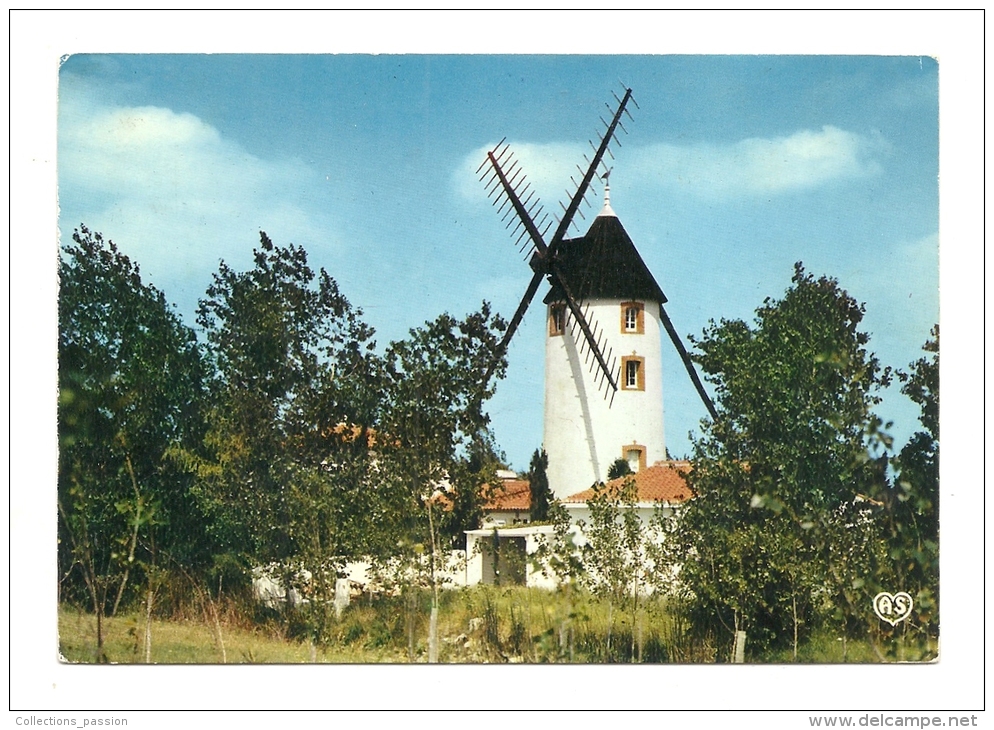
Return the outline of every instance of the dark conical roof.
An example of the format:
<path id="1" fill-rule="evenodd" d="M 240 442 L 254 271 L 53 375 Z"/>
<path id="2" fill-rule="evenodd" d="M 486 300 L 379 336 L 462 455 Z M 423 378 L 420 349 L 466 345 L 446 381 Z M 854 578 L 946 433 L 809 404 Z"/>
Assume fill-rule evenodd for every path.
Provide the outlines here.
<path id="1" fill-rule="evenodd" d="M 576 298 L 582 300 L 598 298 L 653 301 L 663 304 L 667 299 L 642 259 L 620 221 L 615 215 L 599 215 L 592 224 L 586 235 L 581 238 L 565 239 L 557 250 L 556 257 L 566 282 Z M 561 287 L 555 283 L 543 301 L 547 304 L 565 299 Z"/>

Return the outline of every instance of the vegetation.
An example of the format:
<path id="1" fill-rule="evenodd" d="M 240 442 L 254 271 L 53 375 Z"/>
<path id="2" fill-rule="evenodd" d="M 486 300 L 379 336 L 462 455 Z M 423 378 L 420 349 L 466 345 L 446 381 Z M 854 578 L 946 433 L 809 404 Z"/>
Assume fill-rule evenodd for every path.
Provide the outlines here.
<path id="1" fill-rule="evenodd" d="M 403 513 L 407 519 L 406 530 L 386 533 L 414 549 L 405 556 L 417 560 L 421 553 L 428 551 L 432 596 L 430 636 L 430 661 L 438 657 L 437 630 L 439 579 L 443 557 L 449 555 L 449 545 L 441 545 L 442 501 L 435 496 L 439 485 L 455 476 L 460 477 L 456 492 L 457 503 L 465 505 L 464 492 L 477 486 L 467 462 L 489 441 L 486 430 L 489 420 L 482 407 L 495 388 L 482 377 L 496 357 L 500 333 L 506 327 L 501 317 L 492 315 L 488 303 L 461 322 L 446 314 L 410 332 L 410 339 L 390 344 L 384 357 L 384 401 L 382 429 L 388 435 L 381 449 L 380 477 L 403 495 L 408 508 Z M 484 480 L 492 483 L 497 479 L 492 465 Z M 497 376 L 503 375 L 503 360 Z"/>
<path id="2" fill-rule="evenodd" d="M 250 566 L 267 566 L 289 595 L 307 574 L 312 595 L 330 601 L 341 562 L 354 556 L 381 555 L 386 549 L 390 497 L 373 479 L 369 442 L 380 402 L 379 369 L 373 334 L 325 270 L 314 273 L 302 248 L 277 246 L 262 232 L 251 271 L 236 272 L 222 262 L 197 312 L 214 372 L 208 407 L 209 427 L 200 454 L 190 454 L 197 478 L 196 490 L 202 508 L 210 517 L 211 536 L 229 562 Z"/>
<path id="3" fill-rule="evenodd" d="M 598 483 L 594 488 L 594 496 L 587 502 L 590 515 L 589 524 L 580 524 L 585 540 L 580 552 L 584 568 L 580 581 L 595 595 L 606 601 L 608 611 L 607 646 L 610 651 L 613 623 L 613 612 L 616 607 L 622 611 L 627 611 L 631 628 L 630 644 L 632 659 L 641 657 L 638 638 L 643 629 L 643 600 L 648 590 L 653 564 L 648 558 L 647 549 L 652 539 L 638 513 L 638 496 L 634 478 L 627 478 L 619 488 Z"/>
<path id="4" fill-rule="evenodd" d="M 531 497 L 530 512 L 530 518 L 532 522 L 546 522 L 553 516 L 552 505 L 554 498 L 549 485 L 547 473 L 548 465 L 548 456 L 544 449 L 537 449 L 532 456 L 526 477 L 528 482 Z"/>
<path id="5" fill-rule="evenodd" d="M 728 651 L 736 631 L 747 633 L 753 655 L 790 649 L 793 658 L 799 658 L 801 645 L 823 626 L 847 638 L 879 634 L 878 623 L 868 609 L 875 594 L 906 583 L 894 571 L 893 557 L 909 553 L 908 535 L 897 529 L 896 506 L 911 489 L 895 488 L 887 475 L 889 442 L 872 410 L 891 375 L 867 349 L 868 335 L 858 329 L 864 310 L 830 278 L 812 278 L 798 263 L 790 288 L 782 300 L 767 299 L 758 311 L 754 327 L 737 320 L 712 324 L 699 342 L 697 359 L 715 387 L 719 418 L 704 424 L 704 435 L 696 441 L 690 482 L 696 497 L 683 507 L 679 520 L 660 520 L 669 533 L 663 543 L 664 564 L 671 582 L 697 635 L 714 637 Z"/>
<path id="6" fill-rule="evenodd" d="M 163 549 L 188 565 L 199 565 L 209 553 L 195 538 L 206 525 L 191 496 L 192 477 L 173 457 L 176 449 L 193 447 L 203 436 L 202 408 L 206 370 L 194 335 L 168 306 L 162 292 L 141 282 L 138 266 L 112 244 L 83 226 L 64 250 L 60 263 L 59 400 L 59 476 L 58 480 L 60 599 L 78 600 L 85 596 L 97 619 L 98 656 L 102 644 L 101 619 L 106 614 L 113 615 L 138 580 L 152 590 L 151 576 L 163 561 Z"/>
<path id="7" fill-rule="evenodd" d="M 251 269 L 238 273 L 222 262 L 197 311 L 200 341 L 126 255 L 83 226 L 62 251 L 59 348 L 59 557 L 62 652 L 72 661 L 727 661 L 736 632 L 746 632 L 750 661 L 837 661 L 934 658 L 938 632 L 938 329 L 925 346 L 926 355 L 898 374 L 904 393 L 921 407 L 921 429 L 896 456 L 874 408 L 893 374 L 873 357 L 860 324 L 864 309 L 830 278 L 813 278 L 799 264 L 784 298 L 764 301 L 753 323 L 721 320 L 695 341 L 698 361 L 715 388 L 719 412 L 694 445 L 691 499 L 674 519 L 660 509 L 648 532 L 637 516 L 634 479 L 615 489 L 597 485 L 581 538 L 548 490 L 546 453 L 537 449 L 529 467 L 533 520 L 556 527 L 534 560 L 563 584 L 556 593 L 519 589 L 443 590 L 443 563 L 480 520 L 484 486 L 495 483 L 501 460 L 484 407 L 505 367 L 497 347 L 506 323 L 486 303 L 461 319 L 444 313 L 379 351 L 371 329 L 325 270 L 313 271 L 302 248 L 276 245 L 262 232 Z M 912 620 L 893 628 L 875 621 L 867 609 L 876 592 L 908 590 L 917 606 Z M 345 610 L 335 599 L 347 561 L 371 561 L 379 587 Z M 262 571 L 283 591 L 269 609 L 252 598 L 252 577 Z M 611 475 L 625 477 L 629 464 L 619 459 Z"/>
<path id="8" fill-rule="evenodd" d="M 607 479 L 610 481 L 628 475 L 632 473 L 631 467 L 627 460 L 622 458 L 614 460 L 607 473 Z"/>
<path id="9" fill-rule="evenodd" d="M 427 572 L 432 584 L 443 553 L 447 556 L 454 537 L 479 516 L 481 484 L 492 482 L 497 462 L 483 405 L 495 387 L 481 377 L 492 367 L 503 322 L 487 306 L 461 320 L 445 313 L 377 354 L 372 331 L 325 270 L 313 271 L 302 248 L 276 245 L 262 232 L 250 271 L 238 272 L 222 262 L 196 313 L 203 342 L 167 307 L 163 293 L 142 282 L 138 268 L 109 241 L 83 227 L 62 253 L 60 305 L 60 558 L 63 598 L 75 601 L 86 595 L 100 627 L 104 615 L 141 598 L 150 616 L 157 592 L 172 583 L 192 583 L 212 601 L 248 582 L 249 569 L 262 570 L 283 587 L 285 608 L 304 592 L 312 599 L 308 628 L 317 639 L 329 628 L 328 607 L 344 562 L 357 558 L 383 563 L 408 560 L 419 577 L 424 553 L 430 556 Z M 447 479 L 453 487 L 445 510 L 432 492 Z M 496 375 L 502 376 L 504 360 L 497 358 Z"/>
<path id="10" fill-rule="evenodd" d="M 695 639 L 662 599 L 650 598 L 645 601 L 642 625 L 633 631 L 629 617 L 617 612 L 609 617 L 606 605 L 587 592 L 575 591 L 569 596 L 562 590 L 481 587 L 443 592 L 438 622 L 440 638 L 439 661 L 455 663 L 658 663 L 714 662 L 718 658 L 713 644 Z M 155 638 L 148 660 L 154 663 L 422 663 L 427 661 L 426 617 L 431 595 L 421 593 L 414 630 L 416 638 L 409 653 L 409 629 L 405 596 L 364 597 L 350 605 L 323 641 L 314 643 L 308 636 L 294 635 L 281 620 L 244 617 L 229 600 L 221 611 L 221 643 L 214 622 L 199 612 L 178 613 L 176 617 L 152 617 L 152 634 Z M 829 631 L 819 629 L 800 649 L 797 661 L 814 663 L 877 662 L 882 660 L 867 640 L 850 640 L 847 644 Z M 110 662 L 143 664 L 146 660 L 141 638 L 145 627 L 144 612 L 127 612 L 106 620 L 105 652 Z M 59 613 L 60 652 L 67 662 L 94 662 L 96 620 L 91 613 L 64 604 Z M 790 650 L 753 655 L 753 662 L 793 662 Z"/>
<path id="11" fill-rule="evenodd" d="M 912 596 L 915 604 L 915 621 L 899 629 L 913 636 L 924 656 L 935 656 L 928 649 L 937 642 L 939 626 L 939 522 L 938 518 L 939 482 L 939 333 L 937 324 L 922 349 L 928 354 L 910 365 L 910 372 L 897 373 L 903 384 L 902 392 L 920 406 L 923 430 L 916 432 L 890 465 L 894 474 L 894 484 L 878 491 L 875 496 L 882 508 L 881 529 L 888 548 L 890 578 L 894 585 L 899 585 Z"/>

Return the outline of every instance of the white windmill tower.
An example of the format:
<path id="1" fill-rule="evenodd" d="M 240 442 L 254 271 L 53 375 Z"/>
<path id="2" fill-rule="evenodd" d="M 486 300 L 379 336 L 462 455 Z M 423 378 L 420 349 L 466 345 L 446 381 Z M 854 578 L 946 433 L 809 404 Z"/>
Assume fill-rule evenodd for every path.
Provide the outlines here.
<path id="1" fill-rule="evenodd" d="M 594 483 L 606 479 L 608 469 L 616 459 L 625 458 L 635 471 L 665 457 L 660 325 L 667 330 L 713 419 L 717 415 L 663 306 L 667 300 L 611 207 L 605 170 L 605 206 L 582 238 L 564 238 L 613 139 L 632 94 L 627 88 L 612 117 L 594 154 L 581 178 L 547 245 L 544 237 L 552 226 L 504 140 L 491 151 L 480 168 L 491 195 L 507 216 L 514 216 L 514 232 L 531 255 L 532 280 L 498 348 L 502 354 L 544 278 L 552 285 L 545 300 L 548 310 L 546 341 L 544 446 L 549 458 L 548 477 L 551 490 L 559 498 L 587 489 Z"/>
<path id="2" fill-rule="evenodd" d="M 586 318 L 599 323 L 599 347 L 612 354 L 618 377 L 618 392 L 611 392 L 606 399 L 597 387 L 596 374 L 585 367 L 581 349 L 566 328 L 566 302 L 562 289 L 554 284 L 545 299 L 549 311 L 545 353 L 544 446 L 549 456 L 548 479 L 555 496 L 564 497 L 604 480 L 613 461 L 623 457 L 634 472 L 665 457 L 659 306 L 667 300 L 610 205 L 609 187 L 605 186 L 605 206 L 582 238 L 564 240 L 558 252 L 564 276 L 577 283 L 573 292 L 584 304 Z"/>

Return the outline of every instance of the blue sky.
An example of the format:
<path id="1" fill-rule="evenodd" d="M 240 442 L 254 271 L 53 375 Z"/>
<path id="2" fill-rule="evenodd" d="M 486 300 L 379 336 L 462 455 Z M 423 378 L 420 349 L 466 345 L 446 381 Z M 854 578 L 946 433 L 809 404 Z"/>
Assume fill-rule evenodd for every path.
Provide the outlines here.
<path id="1" fill-rule="evenodd" d="M 829 274 L 866 306 L 871 347 L 885 364 L 903 368 L 917 357 L 938 312 L 938 62 L 923 56 L 848 56 L 234 55 L 78 54 L 63 62 L 59 76 L 58 159 L 62 236 L 81 222 L 115 241 L 189 321 L 220 259 L 245 269 L 261 229 L 278 242 L 304 245 L 314 265 L 326 268 L 376 329 L 381 346 L 446 310 L 458 317 L 488 300 L 505 316 L 512 314 L 531 275 L 473 174 L 488 148 L 506 135 L 549 211 L 566 201 L 569 176 L 601 128 L 598 118 L 624 81 L 639 102 L 613 160 L 612 205 L 670 300 L 667 310 L 681 334 L 699 334 L 710 319 L 750 317 L 766 296 L 779 297 L 789 284 L 793 262 L 801 260 L 813 275 Z M 543 315 L 534 305 L 510 347 L 508 373 L 490 406 L 497 441 L 518 470 L 541 442 Z M 704 410 L 668 341 L 663 352 L 667 444 L 674 455 L 686 454 Z M 916 408 L 893 388 L 879 410 L 901 443 L 918 427 Z M 595 213 L 602 190 L 596 187 L 589 196 Z"/>

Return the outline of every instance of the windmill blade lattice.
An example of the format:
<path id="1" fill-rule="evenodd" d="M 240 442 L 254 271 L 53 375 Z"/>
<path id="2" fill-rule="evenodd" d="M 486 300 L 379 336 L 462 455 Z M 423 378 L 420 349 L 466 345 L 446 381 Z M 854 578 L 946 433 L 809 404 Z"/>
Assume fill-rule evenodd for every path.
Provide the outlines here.
<path id="1" fill-rule="evenodd" d="M 718 414 L 713 402 L 704 387 L 690 357 L 664 307 L 660 304 L 660 314 L 661 320 L 684 365 L 693 384 L 706 408 L 714 421 L 718 421 Z"/>
<path id="2" fill-rule="evenodd" d="M 547 249 L 543 237 L 552 224 L 549 214 L 545 213 L 539 200 L 506 142 L 502 140 L 488 155 L 476 172 L 484 171 L 480 178 L 486 186 L 488 194 L 494 205 L 498 205 L 498 213 L 506 223 L 522 252 L 530 248 L 528 259 L 535 250 L 544 256 Z"/>
<path id="3" fill-rule="evenodd" d="M 592 371 L 595 365 L 600 369 L 595 378 L 596 386 L 612 396 L 619 389 L 615 373 L 617 362 L 609 352 L 605 357 L 603 332 L 596 322 L 591 322 L 590 312 L 574 294 L 556 260 L 556 253 L 577 214 L 593 179 L 606 154 L 610 154 L 610 143 L 617 140 L 617 130 L 621 123 L 621 116 L 627 112 L 627 102 L 633 101 L 631 90 L 626 88 L 623 98 L 614 97 L 619 102 L 610 122 L 603 120 L 605 130 L 598 145 L 591 144 L 594 153 L 585 170 L 577 166 L 581 177 L 579 182 L 571 178 L 576 188 L 571 195 L 568 190 L 569 205 L 561 205 L 564 214 L 556 218 L 557 227 L 551 239 L 546 244 L 546 236 L 552 224 L 504 138 L 491 150 L 477 171 L 491 199 L 522 252 L 526 251 L 534 276 L 499 345 L 499 353 L 503 354 L 544 277 L 563 291 L 572 323 L 570 331 Z M 486 373 L 488 380 L 495 366 Z"/>
<path id="4" fill-rule="evenodd" d="M 593 151 L 593 158 L 588 160 L 588 166 L 585 172 L 578 166 L 578 171 L 582 174 L 581 181 L 577 184 L 568 206 L 563 206 L 563 215 L 559 220 L 559 224 L 550 244 L 553 253 L 574 221 L 574 216 L 579 210 L 579 206 L 589 189 L 589 185 L 602 162 L 605 154 L 609 154 L 613 160 L 613 155 L 610 151 L 610 145 L 613 140 L 620 146 L 620 142 L 617 138 L 617 129 L 620 125 L 620 121 L 623 114 L 631 115 L 626 108 L 629 101 L 634 102 L 631 89 L 627 88 L 622 99 L 618 100 L 618 106 L 609 124 L 601 117 L 601 121 L 605 126 L 605 131 L 602 136 L 599 145 L 595 146 L 591 140 L 587 140 Z"/>
<path id="5" fill-rule="evenodd" d="M 625 115 L 632 119 L 628 104 L 638 107 L 630 88 L 625 87 L 623 96 L 613 95 L 617 106 L 605 105 L 611 114 L 610 122 L 601 117 L 604 128 L 597 145 L 588 139 L 593 157 L 584 156 L 587 168 L 578 167 L 579 181 L 572 175 L 573 192 L 566 191 L 568 204 L 560 203 L 561 215 L 549 217 L 504 138 L 497 144 L 477 169 L 491 199 L 534 273 L 527 289 L 499 344 L 494 362 L 485 375 L 489 380 L 544 278 L 563 292 L 566 303 L 565 324 L 597 386 L 612 402 L 618 387 L 616 375 L 618 362 L 612 351 L 603 352 L 607 340 L 601 327 L 591 316 L 590 307 L 583 301 L 582 292 L 575 292 L 564 275 L 557 257 L 558 250 L 577 215 L 583 217 L 580 207 L 585 202 L 593 177 L 599 173 L 605 180 L 610 171 L 606 168 L 605 154 L 613 160 L 612 142 L 621 147 L 617 129 L 627 133 L 621 118 Z M 661 320 L 709 414 L 717 421 L 718 415 L 674 326 L 660 302 Z M 556 227 L 551 238 L 546 238 L 554 220 Z"/>

